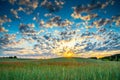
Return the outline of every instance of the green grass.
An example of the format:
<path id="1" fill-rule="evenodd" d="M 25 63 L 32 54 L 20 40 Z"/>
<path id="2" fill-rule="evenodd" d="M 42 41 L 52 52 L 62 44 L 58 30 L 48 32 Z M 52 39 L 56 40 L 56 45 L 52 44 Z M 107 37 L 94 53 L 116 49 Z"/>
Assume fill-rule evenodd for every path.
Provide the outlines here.
<path id="1" fill-rule="evenodd" d="M 105 61 L 89 59 L 73 58 L 58 58 L 54 59 L 40 60 L 36 60 L 18 59 L 0 59 L 0 80 L 120 80 L 120 62 L 111 61 Z"/>

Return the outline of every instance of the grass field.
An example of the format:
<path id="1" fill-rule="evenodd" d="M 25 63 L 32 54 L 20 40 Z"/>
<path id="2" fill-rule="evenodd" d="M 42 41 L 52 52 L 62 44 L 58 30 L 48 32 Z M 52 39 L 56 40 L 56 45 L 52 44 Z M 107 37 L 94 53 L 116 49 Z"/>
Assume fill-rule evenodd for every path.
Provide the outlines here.
<path id="1" fill-rule="evenodd" d="M 0 80 L 120 80 L 120 62 L 110 61 L 105 61 L 90 59 L 72 58 L 58 58 L 54 59 L 40 60 L 36 60 L 18 59 L 0 59 Z"/>

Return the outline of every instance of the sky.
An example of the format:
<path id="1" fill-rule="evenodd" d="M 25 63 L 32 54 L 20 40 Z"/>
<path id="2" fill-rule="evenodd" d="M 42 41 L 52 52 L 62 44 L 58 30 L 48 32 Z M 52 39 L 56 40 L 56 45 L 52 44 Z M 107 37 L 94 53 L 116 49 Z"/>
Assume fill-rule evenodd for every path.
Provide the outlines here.
<path id="1" fill-rule="evenodd" d="M 120 54 L 120 1 L 118 0 L 0 0 L 0 57 L 11 56 L 16 56 L 22 58 L 45 58 L 64 57 L 97 57 L 101 57 L 116 54 Z"/>

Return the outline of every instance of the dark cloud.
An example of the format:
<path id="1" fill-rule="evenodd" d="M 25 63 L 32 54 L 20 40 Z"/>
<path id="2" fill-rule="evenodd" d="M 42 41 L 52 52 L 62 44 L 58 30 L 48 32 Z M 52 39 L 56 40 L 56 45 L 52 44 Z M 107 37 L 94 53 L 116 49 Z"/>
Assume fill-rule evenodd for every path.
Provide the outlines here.
<path id="1" fill-rule="evenodd" d="M 120 15 L 115 15 L 117 16 L 112 16 L 113 23 L 114 21 L 116 25 L 116 26 L 120 26 Z"/>
<path id="2" fill-rule="evenodd" d="M 43 0 L 41 4 L 41 6 L 45 8 L 50 12 L 57 12 L 58 11 L 63 7 L 64 3 L 63 1 L 59 0 L 55 0 L 54 2 L 47 0 Z"/>
<path id="3" fill-rule="evenodd" d="M 36 9 L 38 7 L 39 3 L 39 1 L 37 0 L 19 0 L 18 4 L 21 5 L 25 6 L 30 9 Z"/>
<path id="4" fill-rule="evenodd" d="M 4 49 L 4 51 L 16 51 L 24 49 L 25 48 L 8 48 Z"/>
<path id="5" fill-rule="evenodd" d="M 42 20 L 40 22 L 40 26 L 48 28 L 57 27 L 64 27 L 69 26 L 73 24 L 73 22 L 71 22 L 71 21 L 67 19 L 63 20 L 60 16 L 55 16 L 51 18 L 47 21 L 46 22 Z"/>
<path id="6" fill-rule="evenodd" d="M 6 16 L 8 15 L 2 15 L 4 16 L 0 16 L 0 25 L 2 25 L 7 22 L 11 22 L 12 20 L 11 19 Z"/>
<path id="7" fill-rule="evenodd" d="M 114 22 L 110 19 L 106 19 L 102 18 L 96 21 L 92 22 L 92 25 L 95 25 L 97 29 L 98 28 L 101 26 L 104 26 L 108 24 L 112 24 L 110 23 Z"/>
<path id="8" fill-rule="evenodd" d="M 9 0 L 9 4 L 10 2 L 13 6 L 15 4 L 17 0 Z"/>
<path id="9" fill-rule="evenodd" d="M 92 22 L 92 26 L 96 26 L 94 27 L 99 28 L 102 26 L 104 26 L 108 24 L 111 26 L 112 23 L 115 23 L 117 25 L 115 26 L 120 26 L 120 16 L 118 15 L 114 16 L 110 17 L 112 18 L 101 18 L 98 20 Z"/>
<path id="10" fill-rule="evenodd" d="M 25 25 L 27 24 L 20 24 L 19 29 L 20 32 L 25 33 L 34 33 L 35 31 L 33 25 L 31 24 Z"/>
<path id="11" fill-rule="evenodd" d="M 11 34 L 6 34 L 0 37 L 0 45 L 5 45 L 11 42 L 13 42 L 16 37 L 16 35 L 14 34 L 9 35 Z"/>
<path id="12" fill-rule="evenodd" d="M 15 13 L 18 13 L 18 11 L 22 11 L 28 14 L 34 13 L 32 12 L 39 7 L 39 2 L 40 4 L 39 0 L 9 0 L 9 3 L 13 5 L 17 5 L 20 6 L 16 9 L 14 10 L 13 8 L 11 11 L 17 19 L 19 16 Z"/>
<path id="13" fill-rule="evenodd" d="M 0 37 L 0 45 L 3 45 L 8 43 L 10 41 L 6 38 Z"/>
<path id="14" fill-rule="evenodd" d="M 104 3 L 98 2 L 92 2 L 92 4 L 88 4 L 87 6 L 83 5 L 79 5 L 73 8 L 74 9 L 74 13 L 79 14 L 83 12 L 89 13 L 90 12 L 93 10 L 98 9 L 103 9 L 109 5 L 110 1 L 108 1 Z"/>
<path id="15" fill-rule="evenodd" d="M 10 10 L 13 15 L 15 19 L 19 19 L 20 17 L 19 18 L 17 10 L 12 9 Z"/>

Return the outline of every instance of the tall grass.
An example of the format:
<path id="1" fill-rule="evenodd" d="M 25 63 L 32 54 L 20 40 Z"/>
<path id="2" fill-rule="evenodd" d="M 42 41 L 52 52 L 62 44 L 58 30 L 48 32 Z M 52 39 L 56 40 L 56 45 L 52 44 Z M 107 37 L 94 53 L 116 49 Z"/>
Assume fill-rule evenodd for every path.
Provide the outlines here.
<path id="1" fill-rule="evenodd" d="M 1 60 L 0 63 L 0 80 L 120 80 L 120 62 L 116 62 L 102 61 L 97 60 L 85 59 L 72 58 L 70 59 L 61 58 L 59 59 L 41 60 L 5 60 Z"/>

